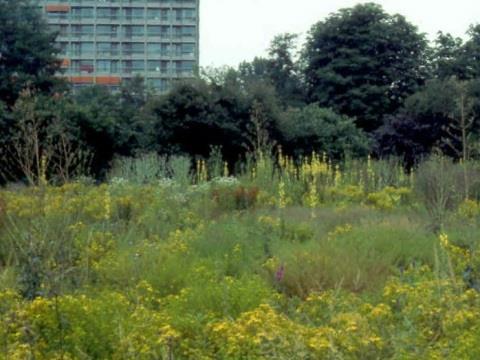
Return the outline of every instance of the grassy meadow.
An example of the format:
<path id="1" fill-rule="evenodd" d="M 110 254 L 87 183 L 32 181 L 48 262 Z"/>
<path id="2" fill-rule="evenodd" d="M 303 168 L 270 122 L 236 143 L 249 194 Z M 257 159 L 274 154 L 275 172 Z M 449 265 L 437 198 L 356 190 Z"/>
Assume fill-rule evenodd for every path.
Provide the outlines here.
<path id="1" fill-rule="evenodd" d="M 409 174 L 395 161 L 346 161 L 335 165 L 317 153 L 298 163 L 280 154 L 274 157 L 258 154 L 234 170 L 217 158 L 193 162 L 180 156 L 168 160 L 154 155 L 117 161 L 104 184 L 97 184 L 86 178 L 62 185 L 52 185 L 42 178 L 37 187 L 8 186 L 0 190 L 0 359 L 397 359 L 480 359 L 480 212 L 477 164 L 456 164 L 444 158 L 431 158 Z"/>

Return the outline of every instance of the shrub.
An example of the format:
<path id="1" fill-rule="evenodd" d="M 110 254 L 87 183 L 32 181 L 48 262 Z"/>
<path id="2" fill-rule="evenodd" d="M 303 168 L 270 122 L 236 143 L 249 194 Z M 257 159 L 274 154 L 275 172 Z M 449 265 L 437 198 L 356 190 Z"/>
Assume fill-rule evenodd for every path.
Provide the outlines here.
<path id="1" fill-rule="evenodd" d="M 300 110 L 291 110 L 280 122 L 279 128 L 287 142 L 286 148 L 290 152 L 300 155 L 304 155 L 311 154 L 313 150 L 318 153 L 326 153 L 329 158 L 341 158 L 346 155 L 355 156 L 365 156 L 369 151 L 369 142 L 367 137 L 363 131 L 357 128 L 353 119 L 337 114 L 330 109 L 322 108 L 315 104 L 311 104 Z"/>
<path id="2" fill-rule="evenodd" d="M 121 157 L 114 160 L 108 176 L 109 180 L 118 179 L 122 179 L 130 182 L 134 184 L 150 184 L 161 179 L 167 178 L 168 174 L 166 158 L 154 153 L 145 154 L 135 158 L 125 157 Z"/>
<path id="3" fill-rule="evenodd" d="M 443 225 L 448 212 L 456 209 L 465 195 L 463 177 L 463 170 L 459 164 L 455 164 L 451 159 L 439 156 L 433 156 L 420 164 L 415 174 L 414 190 L 421 201 L 427 210 L 431 218 L 432 224 L 435 230 L 439 230 Z"/>
<path id="4" fill-rule="evenodd" d="M 217 187 L 212 189 L 212 197 L 215 202 L 220 209 L 229 210 L 227 209 L 243 210 L 253 208 L 256 204 L 259 192 L 259 188 L 255 186 L 238 186 L 234 187 Z"/>

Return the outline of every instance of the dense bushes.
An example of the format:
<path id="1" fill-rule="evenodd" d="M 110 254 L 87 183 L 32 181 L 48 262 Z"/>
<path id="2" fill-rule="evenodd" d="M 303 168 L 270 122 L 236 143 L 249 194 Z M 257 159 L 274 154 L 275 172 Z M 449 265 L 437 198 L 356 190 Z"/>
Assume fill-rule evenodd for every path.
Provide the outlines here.
<path id="1" fill-rule="evenodd" d="M 369 142 L 365 133 L 356 127 L 354 120 L 337 114 L 331 110 L 318 107 L 318 105 L 314 104 L 300 109 L 289 110 L 280 121 L 280 131 L 285 141 L 285 149 L 288 153 L 295 154 L 296 156 L 309 154 L 313 151 L 327 154 L 329 158 L 341 158 L 346 155 L 351 157 L 366 156 L 369 151 Z"/>

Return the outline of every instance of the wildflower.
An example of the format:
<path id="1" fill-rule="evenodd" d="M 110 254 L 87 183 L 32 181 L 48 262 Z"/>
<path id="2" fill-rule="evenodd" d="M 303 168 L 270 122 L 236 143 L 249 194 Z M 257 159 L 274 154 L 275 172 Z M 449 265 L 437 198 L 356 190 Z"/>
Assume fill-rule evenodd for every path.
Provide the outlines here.
<path id="1" fill-rule="evenodd" d="M 284 179 L 282 179 L 279 184 L 278 189 L 278 206 L 280 209 L 284 209 L 286 207 L 287 201 L 285 188 L 285 184 L 283 180 Z"/>
<path id="2" fill-rule="evenodd" d="M 282 263 L 278 269 L 275 274 L 275 278 L 277 282 L 281 282 L 284 278 L 285 272 L 285 267 Z"/>

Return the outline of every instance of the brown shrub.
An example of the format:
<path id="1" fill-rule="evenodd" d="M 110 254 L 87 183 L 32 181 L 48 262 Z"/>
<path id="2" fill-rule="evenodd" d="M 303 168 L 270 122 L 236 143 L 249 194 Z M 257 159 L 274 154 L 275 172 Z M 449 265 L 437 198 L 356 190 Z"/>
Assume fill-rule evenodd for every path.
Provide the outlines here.
<path id="1" fill-rule="evenodd" d="M 239 186 L 235 188 L 212 189 L 212 198 L 217 205 L 223 209 L 239 210 L 243 210 L 255 207 L 259 192 L 259 188 L 254 186 L 252 187 Z"/>

